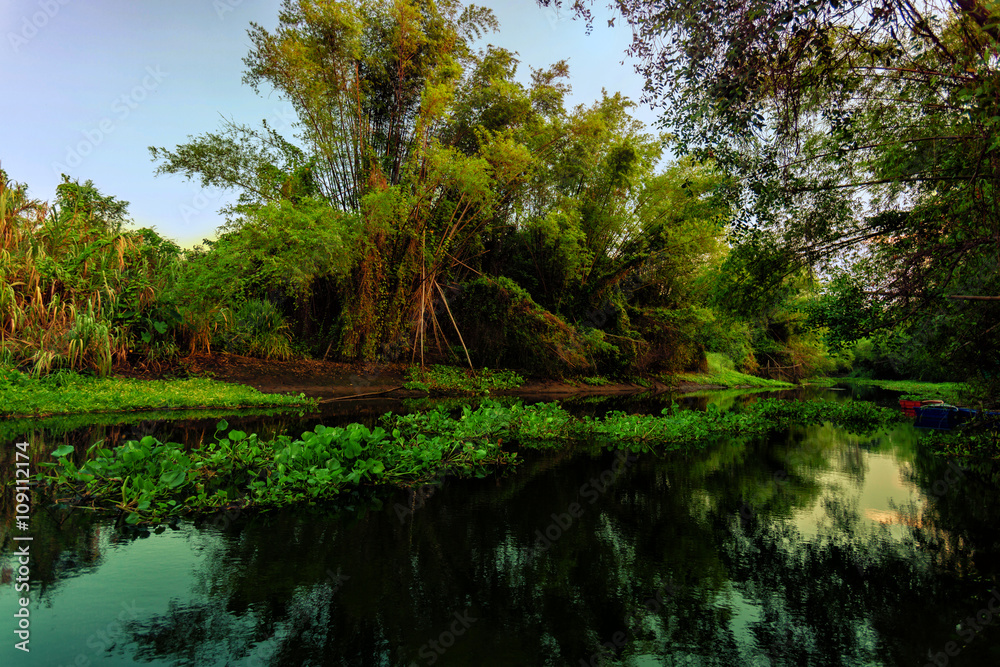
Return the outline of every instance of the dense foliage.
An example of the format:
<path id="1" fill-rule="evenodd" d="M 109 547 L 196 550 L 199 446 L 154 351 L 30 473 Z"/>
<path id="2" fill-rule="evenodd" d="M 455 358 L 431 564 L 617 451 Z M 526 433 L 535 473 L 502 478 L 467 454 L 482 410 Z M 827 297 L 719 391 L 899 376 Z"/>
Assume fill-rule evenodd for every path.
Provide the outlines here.
<path id="1" fill-rule="evenodd" d="M 0 363 L 38 372 L 66 367 L 106 374 L 118 363 L 166 368 L 181 354 L 222 350 L 262 358 L 312 357 L 506 367 L 548 376 L 605 377 L 706 372 L 708 365 L 789 382 L 829 372 L 933 380 L 973 380 L 986 396 L 1000 380 L 997 355 L 995 246 L 995 43 L 988 10 L 958 3 L 913 10 L 908 3 L 824 2 L 616 3 L 636 34 L 632 54 L 649 81 L 644 100 L 662 108 L 665 134 L 652 133 L 631 117 L 633 102 L 617 93 L 568 109 L 569 69 L 564 61 L 521 77 L 516 54 L 482 40 L 499 27 L 491 11 L 455 2 L 284 0 L 276 30 L 251 25 L 245 82 L 259 92 L 287 100 L 297 112 L 292 134 L 232 122 L 172 148 L 150 148 L 158 173 L 182 175 L 239 194 L 217 239 L 184 252 L 150 230 L 126 231 L 127 204 L 67 178 L 48 207 L 4 174 L 0 198 Z"/>
<path id="2" fill-rule="evenodd" d="M 191 344 L 203 348 L 223 338 L 220 315 L 249 300 L 270 300 L 281 313 L 299 350 L 346 359 L 417 359 L 514 367 L 548 375 L 671 371 L 703 368 L 705 349 L 736 350 L 749 368 L 756 368 L 749 327 L 706 345 L 697 332 L 707 320 L 721 333 L 740 317 L 705 308 L 716 283 L 707 269 L 726 255 L 725 238 L 730 211 L 723 194 L 734 185 L 709 162 L 684 159 L 662 165 L 662 141 L 630 116 L 632 102 L 617 94 L 571 109 L 564 108 L 569 72 L 564 61 L 531 73 L 530 84 L 520 82 L 516 55 L 492 44 L 476 51 L 475 40 L 498 27 L 491 11 L 452 3 L 285 1 L 277 31 L 252 26 L 246 83 L 286 98 L 300 118 L 295 137 L 281 137 L 271 128 L 227 125 L 173 149 L 151 148 L 160 173 L 180 174 L 239 192 L 239 203 L 229 210 L 229 224 L 218 241 L 186 258 L 182 279 L 185 301 L 199 301 L 202 321 L 188 323 Z"/>
<path id="3" fill-rule="evenodd" d="M 21 361 L 37 373 L 64 366 L 87 368 L 103 376 L 137 347 L 153 358 L 165 351 L 162 337 L 171 314 L 155 301 L 158 291 L 168 280 L 179 248 L 148 229 L 125 231 L 127 203 L 100 194 L 90 181 L 81 185 L 64 177 L 52 206 L 30 198 L 24 185 L 15 183 L 0 169 L 0 366 Z"/>
<path id="4" fill-rule="evenodd" d="M 649 3 L 623 0 L 613 5 L 633 30 L 632 57 L 648 81 L 644 100 L 662 109 L 664 126 L 674 133 L 680 151 L 711 157 L 721 169 L 738 177 L 730 200 L 743 242 L 754 248 L 749 293 L 772 294 L 772 287 L 804 267 L 826 266 L 831 278 L 814 320 L 829 329 L 828 342 L 836 349 L 868 335 L 876 351 L 867 373 L 931 379 L 977 377 L 984 389 L 996 389 L 1000 358 L 1000 331 L 996 326 L 1000 277 L 996 261 L 1000 232 L 1000 142 L 997 131 L 1000 121 L 1000 16 L 996 3 L 973 0 L 915 3 L 902 0 L 800 0 Z M 539 4 L 569 5 L 590 21 L 592 2 L 543 1 Z"/>

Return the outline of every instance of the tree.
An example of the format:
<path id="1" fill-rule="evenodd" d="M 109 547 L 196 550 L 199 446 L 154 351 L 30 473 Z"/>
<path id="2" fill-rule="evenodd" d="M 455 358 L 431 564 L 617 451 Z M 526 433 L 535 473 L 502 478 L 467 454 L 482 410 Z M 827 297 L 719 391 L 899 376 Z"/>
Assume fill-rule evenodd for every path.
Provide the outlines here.
<path id="1" fill-rule="evenodd" d="M 424 310 L 436 299 L 437 274 L 453 259 L 461 258 L 471 230 L 477 230 L 531 159 L 502 136 L 484 137 L 473 156 L 442 143 L 437 135 L 454 103 L 464 64 L 475 61 L 468 40 L 497 25 L 490 11 L 449 2 L 402 1 L 349 3 L 324 0 L 285 0 L 275 33 L 255 25 L 249 30 L 253 48 L 248 57 L 245 81 L 257 89 L 268 85 L 293 104 L 299 118 L 295 143 L 265 125 L 259 129 L 229 124 L 219 133 L 206 134 L 174 150 L 151 148 L 161 173 L 177 173 L 241 191 L 239 203 L 233 210 L 232 230 L 271 229 L 304 216 L 338 226 L 333 234 L 352 241 L 349 273 L 336 284 L 343 305 L 339 346 L 343 356 L 368 359 L 392 354 L 412 323 L 422 327 Z M 288 217 L 272 213 L 291 206 Z M 322 212 L 322 206 L 351 215 Z"/>
<path id="2" fill-rule="evenodd" d="M 741 229 L 766 228 L 780 236 L 783 245 L 804 266 L 850 254 L 869 258 L 880 267 L 872 287 L 899 318 L 912 320 L 972 274 L 983 276 L 978 294 L 1000 294 L 1000 273 L 994 260 L 1000 245 L 1000 53 L 998 47 L 1000 7 L 982 0 L 916 3 L 905 0 L 767 0 L 649 3 L 621 0 L 614 4 L 633 29 L 634 41 L 629 51 L 648 80 L 644 100 L 663 109 L 664 124 L 675 133 L 680 149 L 711 156 L 740 180 L 737 201 Z M 591 3 L 577 1 L 572 6 L 586 18 Z M 957 320 L 944 329 L 956 334 Z"/>

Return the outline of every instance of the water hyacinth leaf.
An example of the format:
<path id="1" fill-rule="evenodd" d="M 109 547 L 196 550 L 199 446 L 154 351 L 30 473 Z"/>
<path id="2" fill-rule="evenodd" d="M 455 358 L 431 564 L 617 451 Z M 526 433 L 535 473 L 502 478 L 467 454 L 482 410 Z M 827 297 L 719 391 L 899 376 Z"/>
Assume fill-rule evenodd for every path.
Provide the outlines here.
<path id="1" fill-rule="evenodd" d="M 183 484 L 186 478 L 186 472 L 182 469 L 177 469 L 163 473 L 160 477 L 160 483 L 166 485 L 168 488 L 173 489 Z"/>
<path id="2" fill-rule="evenodd" d="M 55 457 L 62 457 L 73 452 L 75 448 L 69 445 L 61 445 L 55 449 L 51 454 Z"/>

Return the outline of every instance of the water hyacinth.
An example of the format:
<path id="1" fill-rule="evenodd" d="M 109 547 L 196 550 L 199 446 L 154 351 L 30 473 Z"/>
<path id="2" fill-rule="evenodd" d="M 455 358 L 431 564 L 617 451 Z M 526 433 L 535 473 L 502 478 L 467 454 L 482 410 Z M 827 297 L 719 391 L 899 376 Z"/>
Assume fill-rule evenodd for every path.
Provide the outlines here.
<path id="1" fill-rule="evenodd" d="M 71 502 L 121 510 L 132 523 L 234 506 L 263 509 L 335 499 L 344 490 L 365 486 L 414 485 L 446 475 L 483 477 L 520 462 L 512 446 L 527 448 L 565 447 L 583 443 L 605 447 L 650 451 L 702 445 L 721 434 L 760 434 L 798 424 L 833 422 L 855 430 L 873 430 L 902 418 L 900 412 L 860 402 L 795 402 L 764 400 L 737 411 L 683 411 L 672 405 L 657 416 L 613 412 L 601 419 L 575 417 L 555 403 L 502 405 L 488 400 L 475 409 L 466 406 L 455 416 L 441 409 L 407 415 L 384 415 L 381 426 L 371 429 L 358 423 L 332 428 L 319 426 L 295 439 L 285 434 L 269 442 L 219 422 L 215 440 L 193 450 L 149 436 L 108 450 L 97 443 L 88 450 L 89 459 L 77 464 L 68 445 L 52 452 L 57 461 L 38 477 L 56 494 Z"/>

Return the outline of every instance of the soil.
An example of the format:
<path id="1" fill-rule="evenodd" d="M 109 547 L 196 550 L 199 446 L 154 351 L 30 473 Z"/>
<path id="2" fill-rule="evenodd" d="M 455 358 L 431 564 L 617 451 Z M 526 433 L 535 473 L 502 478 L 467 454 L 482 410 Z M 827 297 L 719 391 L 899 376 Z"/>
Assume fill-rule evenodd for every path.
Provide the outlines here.
<path id="1" fill-rule="evenodd" d="M 425 392 L 402 389 L 407 364 L 351 364 L 328 361 L 299 359 L 286 361 L 257 359 L 224 353 L 192 355 L 182 360 L 174 372 L 196 377 L 206 377 L 250 386 L 267 393 L 303 393 L 307 396 L 322 398 L 345 398 L 354 396 L 373 395 L 388 397 L 408 397 L 425 396 Z M 499 393 L 515 394 L 526 398 L 537 397 L 548 399 L 559 397 L 595 395 L 624 395 L 646 392 L 691 391 L 710 387 L 688 383 L 671 386 L 650 378 L 650 387 L 632 383 L 621 383 L 597 386 L 550 379 L 529 377 L 519 389 Z M 170 374 L 146 369 L 133 369 L 127 375 L 149 379 L 163 377 Z"/>

